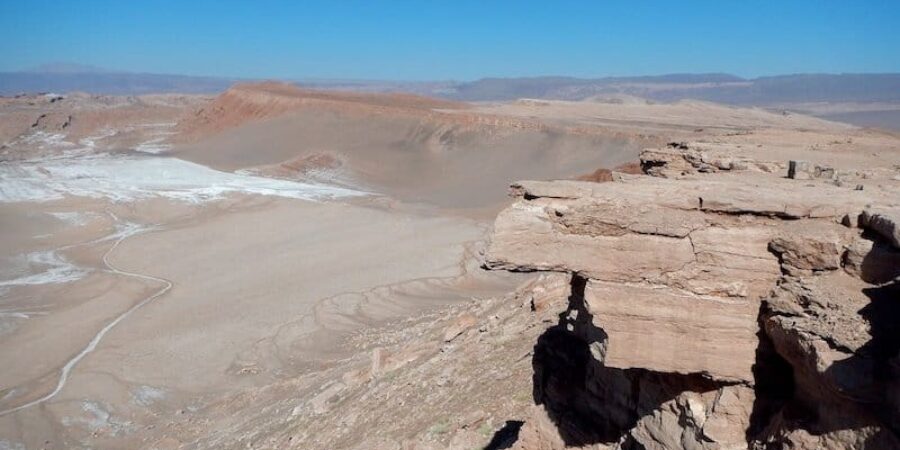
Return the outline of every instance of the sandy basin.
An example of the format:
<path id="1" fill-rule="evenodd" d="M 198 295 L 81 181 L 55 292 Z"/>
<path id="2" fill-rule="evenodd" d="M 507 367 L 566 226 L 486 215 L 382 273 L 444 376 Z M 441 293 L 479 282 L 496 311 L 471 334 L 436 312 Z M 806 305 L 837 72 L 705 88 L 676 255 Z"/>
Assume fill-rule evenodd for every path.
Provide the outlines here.
<path id="1" fill-rule="evenodd" d="M 160 413 L 199 407 L 218 396 L 301 374 L 341 357 L 343 337 L 369 324 L 409 316 L 440 304 L 508 289 L 511 284 L 494 275 L 468 274 L 466 265 L 486 231 L 485 223 L 421 210 L 406 210 L 380 198 L 342 189 L 219 172 L 177 159 L 126 155 L 75 155 L 64 161 L 33 161 L 3 166 L 0 211 L 5 232 L 0 240 L 3 262 L 0 304 L 0 435 L 12 442 L 76 443 L 75 438 L 98 432 L 124 438 L 142 435 L 136 424 L 147 425 Z"/>

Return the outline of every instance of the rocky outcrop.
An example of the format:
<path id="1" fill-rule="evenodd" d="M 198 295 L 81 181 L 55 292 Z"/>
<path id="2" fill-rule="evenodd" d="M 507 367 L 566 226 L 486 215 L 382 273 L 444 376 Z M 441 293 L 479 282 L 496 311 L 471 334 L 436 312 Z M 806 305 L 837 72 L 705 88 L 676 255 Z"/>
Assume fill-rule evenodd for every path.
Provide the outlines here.
<path id="1" fill-rule="evenodd" d="M 753 161 L 738 154 L 672 143 L 665 148 L 645 151 L 640 158 L 647 176 L 618 175 L 610 182 L 518 182 L 510 190 L 517 200 L 498 216 L 486 260 L 487 268 L 520 271 L 553 271 L 573 274 L 568 308 L 535 345 L 535 406 L 520 433 L 519 448 L 656 448 L 660 449 L 767 448 L 898 448 L 900 334 L 894 329 L 899 321 L 897 208 L 900 197 L 900 183 L 881 179 L 865 191 L 834 182 L 834 177 L 785 178 L 785 164 Z"/>
<path id="2" fill-rule="evenodd" d="M 898 399 L 885 394 L 896 391 L 898 383 L 897 372 L 890 367 L 890 358 L 895 357 L 900 347 L 895 327 L 900 315 L 900 292 L 895 284 L 874 288 L 840 270 L 825 275 L 814 277 L 784 279 L 767 300 L 767 311 L 763 314 L 765 330 L 780 354 L 791 363 L 797 389 L 791 405 L 795 410 L 804 411 L 798 418 L 783 411 L 768 436 L 769 442 L 787 444 L 798 440 L 811 448 L 824 448 L 840 443 L 852 448 L 900 448 L 897 436 L 900 411 Z"/>
<path id="3" fill-rule="evenodd" d="M 860 217 L 861 225 L 878 233 L 896 248 L 900 249 L 900 208 L 869 208 L 864 211 Z"/>
<path id="4" fill-rule="evenodd" d="M 900 249 L 880 239 L 875 240 L 864 237 L 857 237 L 848 247 L 842 262 L 844 270 L 858 278 L 872 284 L 883 284 L 900 277 Z"/>
<path id="5" fill-rule="evenodd" d="M 726 381 L 748 381 L 752 379 L 752 362 L 757 343 L 755 336 L 757 329 L 755 321 L 759 305 L 739 299 L 693 295 L 677 289 L 644 285 L 632 286 L 625 284 L 590 280 L 585 291 L 585 306 L 594 319 L 592 324 L 605 332 L 609 336 L 604 342 L 594 344 L 596 349 L 593 353 L 605 366 L 626 369 L 636 367 L 662 372 L 686 374 L 703 374 L 714 379 Z M 714 335 L 715 339 L 697 338 Z"/>
<path id="6" fill-rule="evenodd" d="M 640 156 L 641 166 L 644 172 L 651 175 L 663 177 L 673 177 L 695 172 L 709 172 L 750 170 L 770 173 L 780 171 L 785 167 L 784 163 L 773 161 L 759 161 L 742 155 L 738 152 L 731 150 L 724 150 L 720 147 L 714 149 L 705 145 L 690 144 L 682 142 L 673 142 L 662 148 L 645 150 Z"/>

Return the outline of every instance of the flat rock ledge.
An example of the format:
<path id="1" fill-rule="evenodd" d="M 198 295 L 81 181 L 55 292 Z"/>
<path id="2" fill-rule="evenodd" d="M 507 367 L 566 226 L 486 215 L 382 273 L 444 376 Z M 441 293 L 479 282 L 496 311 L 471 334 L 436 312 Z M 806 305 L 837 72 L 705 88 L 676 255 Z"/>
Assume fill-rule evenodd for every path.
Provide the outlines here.
<path id="1" fill-rule="evenodd" d="M 874 180 L 867 175 L 862 190 L 851 175 L 816 166 L 815 176 L 795 176 L 803 165 L 763 161 L 676 144 L 642 153 L 643 175 L 613 174 L 613 182 L 521 181 L 510 186 L 515 202 L 497 217 L 484 265 L 493 270 L 565 272 L 572 275 L 568 309 L 535 347 L 535 408 L 516 448 L 900 448 L 900 277 L 900 182 L 890 178 Z M 795 177 L 786 176 L 788 165 L 794 169 Z"/>

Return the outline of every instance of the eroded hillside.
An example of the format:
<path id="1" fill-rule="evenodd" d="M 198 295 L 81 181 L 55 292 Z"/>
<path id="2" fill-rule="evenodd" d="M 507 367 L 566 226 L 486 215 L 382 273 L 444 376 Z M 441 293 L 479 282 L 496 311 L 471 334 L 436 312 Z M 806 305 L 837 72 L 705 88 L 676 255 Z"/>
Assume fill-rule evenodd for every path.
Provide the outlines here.
<path id="1" fill-rule="evenodd" d="M 695 102 L 655 104 L 634 99 L 465 105 L 410 96 L 311 92 L 268 84 L 237 87 L 217 98 L 166 96 L 157 97 L 31 96 L 4 100 L 2 184 L 4 282 L 2 322 L 4 359 L 23 362 L 1 372 L 0 444 L 56 448 L 321 448 L 348 449 L 537 448 L 786 448 L 851 447 L 890 448 L 896 437 L 896 280 L 898 273 L 896 223 L 900 143 L 894 135 L 801 116 Z"/>
<path id="2" fill-rule="evenodd" d="M 895 448 L 898 444 L 897 338 L 890 325 L 900 320 L 896 300 L 900 261 L 897 230 L 900 183 L 896 142 L 891 137 L 847 128 L 825 128 L 818 134 L 773 127 L 647 149 L 640 154 L 642 175 L 611 171 L 599 181 L 525 181 L 512 184 L 513 204 L 499 214 L 482 262 L 488 269 L 546 273 L 526 283 L 510 296 L 485 298 L 359 334 L 351 341 L 359 353 L 313 378 L 275 385 L 240 400 L 242 405 L 266 403 L 267 411 L 237 418 L 232 400 L 225 400 L 214 410 L 235 424 L 201 441 L 204 448 L 252 445 L 273 448 L 310 444 L 321 448 L 388 449 L 488 448 L 545 449 Z M 802 143 L 806 135 L 826 140 L 821 147 Z M 786 155 L 799 155 L 813 160 L 794 160 Z"/>

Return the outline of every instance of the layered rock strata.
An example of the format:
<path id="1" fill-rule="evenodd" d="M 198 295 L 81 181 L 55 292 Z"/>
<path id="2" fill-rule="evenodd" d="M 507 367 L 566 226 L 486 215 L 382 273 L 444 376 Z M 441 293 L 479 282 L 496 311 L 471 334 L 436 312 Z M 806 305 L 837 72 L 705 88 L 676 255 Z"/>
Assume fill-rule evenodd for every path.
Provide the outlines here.
<path id="1" fill-rule="evenodd" d="M 837 176 L 786 178 L 787 163 L 757 162 L 743 155 L 674 144 L 642 153 L 642 167 L 649 176 L 615 174 L 609 183 L 566 181 L 515 183 L 511 192 L 518 199 L 498 216 L 485 264 L 492 269 L 572 273 L 569 308 L 535 346 L 534 411 L 520 433 L 519 448 L 607 447 L 612 448 L 900 448 L 900 330 L 898 210 L 900 184 L 891 178 L 877 179 L 841 172 L 844 183 L 834 182 Z"/>

